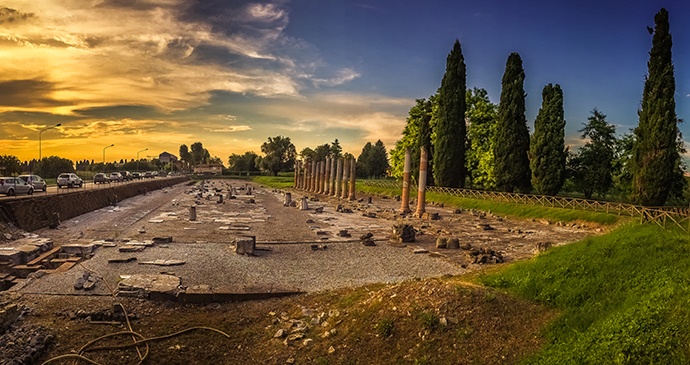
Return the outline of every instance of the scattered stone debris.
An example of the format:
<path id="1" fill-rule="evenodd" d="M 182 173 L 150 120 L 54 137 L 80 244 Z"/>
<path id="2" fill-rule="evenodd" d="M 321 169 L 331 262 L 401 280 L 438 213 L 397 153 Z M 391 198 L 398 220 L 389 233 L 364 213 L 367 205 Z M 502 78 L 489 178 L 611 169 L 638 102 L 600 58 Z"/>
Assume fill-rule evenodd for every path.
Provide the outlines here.
<path id="1" fill-rule="evenodd" d="M 312 244 L 311 246 L 311 250 L 315 251 L 320 250 L 324 250 L 328 249 L 328 246 L 326 245 L 320 246 L 316 244 Z"/>
<path id="2" fill-rule="evenodd" d="M 182 260 L 162 260 L 158 259 L 160 260 L 148 261 L 143 261 L 139 262 L 139 265 L 149 265 L 168 266 L 173 266 L 182 265 L 186 263 L 186 261 Z"/>
<path id="3" fill-rule="evenodd" d="M 446 248 L 447 246 L 448 239 L 444 237 L 438 237 L 436 241 L 436 248 Z"/>
<path id="4" fill-rule="evenodd" d="M 117 258 L 109 259 L 108 262 L 111 263 L 126 263 L 134 261 L 138 260 L 137 259 L 136 257 L 125 257 L 121 258 Z"/>
<path id="5" fill-rule="evenodd" d="M 446 248 L 451 249 L 458 249 L 459 247 L 459 239 L 457 238 L 449 238 L 447 241 L 447 243 Z"/>
<path id="6" fill-rule="evenodd" d="M 349 230 L 340 230 L 338 234 L 339 237 L 351 237 L 351 234 L 347 231 Z"/>
<path id="7" fill-rule="evenodd" d="M 469 252 L 468 256 L 468 260 L 470 263 L 481 264 L 493 264 L 505 262 L 504 261 L 502 254 L 490 248 L 483 248 L 479 249 L 474 249 Z"/>
<path id="8" fill-rule="evenodd" d="M 482 230 L 493 230 L 494 228 L 489 225 L 491 224 L 478 224 L 477 227 Z"/>
<path id="9" fill-rule="evenodd" d="M 80 277 L 79 277 L 73 287 L 77 290 L 90 290 L 94 288 L 98 279 L 97 277 L 93 275 L 88 272 L 86 272 Z"/>
<path id="10" fill-rule="evenodd" d="M 410 225 L 401 223 L 393 226 L 393 230 L 391 238 L 392 241 L 398 243 L 404 243 L 415 242 L 415 238 L 416 234 L 415 229 Z"/>
<path id="11" fill-rule="evenodd" d="M 322 207 L 317 207 L 319 208 L 314 209 L 314 213 L 323 213 L 324 208 Z"/>
<path id="12" fill-rule="evenodd" d="M 546 241 L 548 242 L 538 242 L 537 245 L 536 253 L 540 253 L 546 251 L 552 247 L 553 246 L 553 242 L 552 242 Z"/>

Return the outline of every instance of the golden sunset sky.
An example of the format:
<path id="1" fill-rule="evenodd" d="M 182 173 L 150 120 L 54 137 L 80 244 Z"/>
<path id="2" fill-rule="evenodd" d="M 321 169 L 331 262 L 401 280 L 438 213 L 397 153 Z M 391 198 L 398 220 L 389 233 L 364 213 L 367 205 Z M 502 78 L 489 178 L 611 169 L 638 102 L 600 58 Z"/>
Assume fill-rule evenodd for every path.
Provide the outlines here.
<path id="1" fill-rule="evenodd" d="M 318 0 L 229 1 L 207 0 L 7 0 L 0 5 L 0 154 L 14 155 L 23 161 L 39 157 L 39 131 L 61 122 L 61 127 L 42 132 L 42 155 L 101 161 L 104 146 L 116 145 L 106 151 L 106 160 L 134 159 L 138 151 L 148 148 L 140 157 L 155 156 L 165 151 L 178 155 L 179 145 L 202 142 L 209 152 L 225 161 L 231 153 L 258 152 L 269 136 L 289 136 L 299 150 L 339 140 L 345 151 L 358 155 L 365 143 L 381 139 L 390 150 L 400 137 L 408 112 L 418 98 L 429 98 L 441 84 L 446 58 L 456 38 L 461 42 L 467 65 L 467 87 L 485 88 L 493 102 L 498 102 L 506 58 L 512 52 L 519 52 L 524 60 L 527 118 L 531 127 L 541 104 L 541 90 L 547 83 L 559 83 L 564 90 L 567 144 L 582 144 L 578 131 L 596 106 L 621 135 L 636 126 L 651 40 L 645 26 L 653 26 L 653 16 L 663 5 L 669 9 L 676 69 L 678 117 L 685 118 L 690 98 L 690 34 L 684 20 L 690 17 L 690 2 L 635 1 L 631 2 L 537 0 L 532 2 L 467 0 L 455 2 Z"/>

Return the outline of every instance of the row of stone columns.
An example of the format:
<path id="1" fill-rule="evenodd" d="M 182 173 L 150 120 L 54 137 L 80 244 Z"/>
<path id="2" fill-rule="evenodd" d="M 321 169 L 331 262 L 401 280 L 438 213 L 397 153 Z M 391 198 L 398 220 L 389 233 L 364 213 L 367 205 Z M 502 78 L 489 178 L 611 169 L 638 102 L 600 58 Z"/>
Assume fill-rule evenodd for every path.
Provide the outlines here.
<path id="1" fill-rule="evenodd" d="M 349 159 L 333 158 L 329 157 L 324 161 L 313 162 L 297 161 L 295 171 L 294 188 L 319 194 L 323 194 L 350 200 L 355 200 L 356 162 L 354 159 Z"/>
<path id="2" fill-rule="evenodd" d="M 295 171 L 294 188 L 320 194 L 330 195 L 344 199 L 355 200 L 356 161 L 353 159 L 329 158 L 325 161 L 313 162 L 297 161 Z M 414 215 L 421 218 L 425 212 L 425 198 L 428 158 L 426 148 L 422 148 L 420 159 L 418 201 L 417 208 Z M 411 213 L 409 205 L 410 171 L 410 150 L 408 147 L 405 152 L 402 195 L 400 211 L 404 214 Z"/>

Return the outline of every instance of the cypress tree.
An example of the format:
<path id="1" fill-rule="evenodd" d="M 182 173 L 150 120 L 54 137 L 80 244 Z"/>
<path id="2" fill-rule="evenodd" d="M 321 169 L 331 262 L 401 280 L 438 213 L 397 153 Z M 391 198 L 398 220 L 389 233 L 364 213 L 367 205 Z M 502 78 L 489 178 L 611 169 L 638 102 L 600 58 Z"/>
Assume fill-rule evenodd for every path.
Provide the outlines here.
<path id="1" fill-rule="evenodd" d="M 565 180 L 565 166 L 566 158 L 564 136 L 565 125 L 563 103 L 563 92 L 559 85 L 550 84 L 544 87 L 542 94 L 543 102 L 535 121 L 535 130 L 530 142 L 530 164 L 532 176 L 532 186 L 541 194 L 555 196 L 561 188 Z"/>
<path id="2" fill-rule="evenodd" d="M 508 58 L 502 81 L 502 89 L 501 93 L 494 151 L 496 186 L 501 191 L 512 192 L 516 189 L 522 192 L 529 192 L 531 175 L 528 157 L 529 143 L 529 131 L 526 123 L 525 112 L 525 100 L 524 83 L 525 75 L 519 54 L 513 52 Z"/>
<path id="3" fill-rule="evenodd" d="M 439 112 L 436 127 L 436 138 L 434 148 L 433 161 L 434 168 L 433 172 L 436 185 L 450 187 L 464 187 L 465 179 L 465 144 L 466 132 L 465 119 L 466 103 L 465 99 L 466 81 L 466 68 L 460 44 L 457 39 L 447 59 L 447 67 L 439 91 Z"/>
<path id="4" fill-rule="evenodd" d="M 662 8 L 655 16 L 655 26 L 653 36 L 652 47 L 648 64 L 648 74 L 646 78 L 641 109 L 638 113 L 640 122 L 634 131 L 636 138 L 632 153 L 633 171 L 633 187 L 632 198 L 635 203 L 644 205 L 659 206 L 664 204 L 668 196 L 675 177 L 679 160 L 678 148 L 676 141 L 678 130 L 674 96 L 675 90 L 674 67 L 672 61 L 672 39 L 669 31 L 668 12 Z"/>

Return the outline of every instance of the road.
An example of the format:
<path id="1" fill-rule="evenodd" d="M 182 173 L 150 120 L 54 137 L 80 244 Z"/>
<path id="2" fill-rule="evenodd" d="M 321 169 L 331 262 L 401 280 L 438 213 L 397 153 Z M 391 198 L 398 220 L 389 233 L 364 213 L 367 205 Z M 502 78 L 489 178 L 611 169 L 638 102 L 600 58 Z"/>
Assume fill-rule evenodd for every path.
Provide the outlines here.
<path id="1" fill-rule="evenodd" d="M 40 191 L 35 191 L 33 195 L 18 195 L 12 196 L 0 195 L 0 200 L 15 199 L 20 199 L 25 198 L 42 196 L 68 193 L 76 191 L 85 190 L 89 190 L 109 188 L 109 187 L 130 184 L 144 181 L 148 181 L 140 179 L 141 180 L 136 180 L 121 182 L 114 182 L 102 184 L 95 184 L 91 181 L 84 181 L 83 187 L 79 187 L 69 188 L 67 187 L 59 188 L 55 185 L 48 186 L 47 190 L 46 192 Z M 169 177 L 161 178 L 155 178 L 158 179 L 165 179 Z"/>

